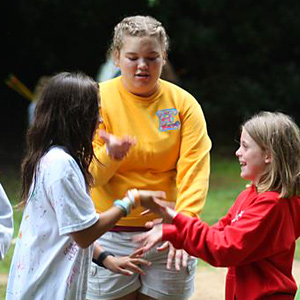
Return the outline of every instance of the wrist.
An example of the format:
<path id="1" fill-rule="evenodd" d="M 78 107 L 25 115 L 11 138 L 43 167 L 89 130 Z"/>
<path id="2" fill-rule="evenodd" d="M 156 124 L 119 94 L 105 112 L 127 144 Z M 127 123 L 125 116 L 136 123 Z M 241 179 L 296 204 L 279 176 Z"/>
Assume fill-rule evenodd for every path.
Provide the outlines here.
<path id="1" fill-rule="evenodd" d="M 171 220 L 172 220 L 176 217 L 177 213 L 178 212 L 168 207 L 166 207 L 166 212 Z"/>
<path id="2" fill-rule="evenodd" d="M 118 200 L 120 199 L 114 201 L 114 206 L 115 206 L 119 207 L 123 212 L 125 217 L 126 216 L 129 214 L 130 214 L 132 206 L 133 206 L 131 200 L 128 198 L 126 197 L 121 200 Z"/>
<path id="3" fill-rule="evenodd" d="M 106 268 L 104 264 L 103 263 L 105 259 L 109 256 L 114 256 L 112 257 L 116 256 L 112 253 L 108 251 L 104 251 L 100 253 L 97 259 L 94 259 L 93 257 L 92 261 L 96 264 L 101 267 Z"/>

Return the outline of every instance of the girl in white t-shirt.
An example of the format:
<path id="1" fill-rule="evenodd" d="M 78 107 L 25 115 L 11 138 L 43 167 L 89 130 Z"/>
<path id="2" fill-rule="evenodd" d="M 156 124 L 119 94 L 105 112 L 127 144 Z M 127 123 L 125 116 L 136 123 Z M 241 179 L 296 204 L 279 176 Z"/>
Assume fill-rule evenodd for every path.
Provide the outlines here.
<path id="1" fill-rule="evenodd" d="M 121 200 L 117 200 L 114 206 L 105 212 L 97 214 L 89 194 L 89 188 L 92 183 L 92 177 L 89 171 L 89 165 L 94 156 L 93 152 L 92 141 L 95 130 L 100 120 L 98 112 L 100 103 L 98 85 L 89 77 L 80 73 L 68 73 L 64 72 L 53 77 L 46 86 L 37 104 L 34 121 L 27 134 L 27 149 L 22 166 L 22 200 L 25 206 L 17 242 L 12 261 L 7 287 L 6 300 L 25 300 L 51 299 L 60 300 L 84 300 L 86 295 L 88 271 L 93 253 L 92 243 L 106 231 L 112 227 L 120 218 L 130 212 L 131 208 L 136 206 L 138 201 L 129 194 Z M 119 140 L 109 135 L 104 137 L 107 143 L 107 150 L 118 155 L 125 155 L 134 141 L 129 136 Z M 140 272 L 138 265 L 148 263 L 136 255 L 132 255 L 125 260 L 120 259 L 119 269 L 115 271 Z M 98 245 L 94 256 L 100 265 L 109 253 L 102 253 Z M 161 194 L 148 192 L 147 197 L 141 197 L 141 201 L 152 201 L 152 197 Z"/>

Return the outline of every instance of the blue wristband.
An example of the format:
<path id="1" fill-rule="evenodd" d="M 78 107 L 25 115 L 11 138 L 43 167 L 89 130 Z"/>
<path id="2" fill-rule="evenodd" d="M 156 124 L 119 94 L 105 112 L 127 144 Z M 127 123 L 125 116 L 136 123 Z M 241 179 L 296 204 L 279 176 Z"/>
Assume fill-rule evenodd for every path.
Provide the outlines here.
<path id="1" fill-rule="evenodd" d="M 120 207 L 124 213 L 125 217 L 126 216 L 130 213 L 131 209 L 131 208 L 130 204 L 124 201 L 120 200 L 115 200 L 114 203 L 114 205 Z"/>

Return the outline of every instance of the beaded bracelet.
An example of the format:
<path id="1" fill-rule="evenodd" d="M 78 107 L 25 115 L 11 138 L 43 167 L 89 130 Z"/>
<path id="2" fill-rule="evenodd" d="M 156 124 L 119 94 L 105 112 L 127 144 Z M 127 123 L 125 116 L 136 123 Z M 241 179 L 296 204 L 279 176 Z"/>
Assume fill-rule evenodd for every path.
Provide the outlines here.
<path id="1" fill-rule="evenodd" d="M 129 201 L 119 200 L 115 200 L 114 203 L 114 205 L 120 207 L 124 213 L 125 217 L 126 216 L 130 213 L 131 209 L 131 203 Z"/>
<path id="2" fill-rule="evenodd" d="M 93 257 L 92 261 L 96 264 L 101 267 L 106 268 L 104 264 L 103 263 L 103 262 L 106 258 L 108 256 L 115 256 L 114 254 L 108 251 L 104 251 L 100 253 L 97 259 L 94 259 Z"/>

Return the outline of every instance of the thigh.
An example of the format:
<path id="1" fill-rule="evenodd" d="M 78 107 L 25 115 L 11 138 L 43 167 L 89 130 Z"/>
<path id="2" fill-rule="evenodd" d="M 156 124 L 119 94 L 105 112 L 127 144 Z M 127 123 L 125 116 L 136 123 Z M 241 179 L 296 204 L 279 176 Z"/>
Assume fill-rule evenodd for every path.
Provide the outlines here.
<path id="1" fill-rule="evenodd" d="M 140 299 L 138 297 L 138 292 L 136 291 L 134 292 L 129 294 L 124 296 L 124 297 L 113 299 L 116 300 L 136 300 Z M 88 300 L 90 299 L 85 299 Z M 146 300 L 145 298 L 144 300 Z"/>
<path id="2" fill-rule="evenodd" d="M 135 300 L 137 296 L 135 292 L 140 288 L 141 284 L 140 285 L 139 275 L 135 274 L 131 276 L 126 276 L 112 272 L 93 263 L 92 263 L 89 274 L 88 283 L 87 299 L 92 300 L 110 300 L 114 299 Z M 106 232 L 98 241 L 104 249 L 111 252 L 117 256 L 127 256 L 133 252 L 134 248 L 131 241 L 131 235 L 126 233 Z"/>
<path id="3" fill-rule="evenodd" d="M 139 291 L 138 295 L 137 300 L 156 300 L 156 299 L 144 294 L 141 294 Z"/>
<path id="4" fill-rule="evenodd" d="M 146 258 L 153 263 L 145 269 L 146 275 L 141 276 L 141 283 L 142 285 L 139 291 L 142 294 L 147 296 L 151 299 L 164 300 L 181 300 L 188 299 L 192 294 L 194 290 L 194 281 L 196 273 L 197 259 L 193 257 L 189 257 L 187 268 L 182 268 L 178 272 L 173 265 L 170 270 L 166 269 L 166 264 L 168 251 L 161 252 L 157 252 L 154 247 L 147 255 Z"/>
<path id="5" fill-rule="evenodd" d="M 119 298 L 113 300 L 136 300 L 140 299 L 138 297 L 138 291 L 136 291 L 134 292 Z"/>

